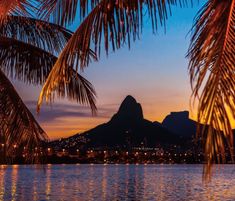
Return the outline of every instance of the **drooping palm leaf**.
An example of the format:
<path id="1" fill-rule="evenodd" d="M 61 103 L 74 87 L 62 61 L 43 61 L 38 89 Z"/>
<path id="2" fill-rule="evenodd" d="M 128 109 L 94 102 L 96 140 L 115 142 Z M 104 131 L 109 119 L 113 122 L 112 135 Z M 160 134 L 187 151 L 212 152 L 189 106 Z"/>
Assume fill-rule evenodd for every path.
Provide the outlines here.
<path id="1" fill-rule="evenodd" d="M 199 132 L 204 140 L 206 158 L 208 163 L 205 173 L 207 173 L 210 169 L 210 164 L 214 162 L 220 162 L 221 160 L 225 161 L 225 149 L 229 147 L 231 156 L 233 156 L 233 132 L 232 132 L 230 115 L 235 119 L 235 36 L 235 0 L 211 0 L 206 3 L 199 13 L 194 26 L 190 49 L 188 55 L 190 59 L 190 63 L 189 67 L 194 97 L 199 96 L 198 119 L 199 122 L 209 125 L 209 129 L 200 129 Z M 202 87 L 204 89 L 200 91 Z"/>
<path id="2" fill-rule="evenodd" d="M 74 69 L 70 68 L 69 71 L 69 79 L 68 81 L 60 82 L 60 83 L 55 90 L 57 96 L 62 97 L 66 97 L 70 100 L 74 100 L 84 105 L 89 105 L 93 114 L 96 114 L 97 109 L 96 107 L 95 100 L 96 94 L 94 89 L 91 83 L 75 71 Z M 39 105 L 41 105 L 42 97 L 39 97 Z M 40 110 L 40 107 L 37 107 L 38 111 Z"/>
<path id="3" fill-rule="evenodd" d="M 15 15 L 28 16 L 32 15 L 30 13 L 34 10 L 35 6 L 35 1 L 33 0 L 1 0 L 0 3 L 0 23 L 4 20 L 7 15 Z"/>
<path id="4" fill-rule="evenodd" d="M 45 50 L 53 54 L 59 54 L 62 50 L 68 41 L 72 34 L 72 32 L 58 25 L 46 22 L 40 20 L 27 17 L 9 15 L 5 18 L 4 23 L 0 24 L 0 36 L 2 36 L 15 39 L 32 45 Z"/>
<path id="5" fill-rule="evenodd" d="M 39 84 L 43 84 L 47 78 L 53 66 L 57 59 L 58 58 L 49 53 L 32 45 L 8 38 L 0 37 L 0 68 L 8 75 L 15 79 L 17 79 L 26 83 L 38 85 Z M 67 97 L 78 102 L 82 104 L 88 104 L 91 108 L 92 112 L 96 112 L 95 99 L 96 94 L 92 84 L 84 78 L 75 71 L 70 68 L 70 80 L 66 82 L 61 82 L 55 90 L 57 96 L 62 97 Z"/>
<path id="6" fill-rule="evenodd" d="M 28 84 L 41 85 L 45 82 L 46 79 L 49 74 L 51 69 L 57 58 L 51 54 L 41 49 L 26 43 L 10 38 L 0 37 L 0 68 L 3 70 L 5 74 L 9 76 L 13 79 L 17 79 L 24 82 Z"/>
<path id="7" fill-rule="evenodd" d="M 159 21 L 163 25 L 167 17 L 167 7 L 171 4 L 175 4 L 179 1 L 161 1 L 135 0 L 131 1 L 125 0 L 120 0 L 116 1 L 110 0 L 103 0 L 101 1 L 92 1 L 94 7 L 87 17 L 86 17 L 77 30 L 73 35 L 60 55 L 51 72 L 41 92 L 39 102 L 39 108 L 44 97 L 49 100 L 54 90 L 60 83 L 70 79 L 68 69 L 71 67 L 77 70 L 80 68 L 82 69 L 89 64 L 91 58 L 96 59 L 96 55 L 100 55 L 101 47 L 101 42 L 104 41 L 104 45 L 107 55 L 111 46 L 113 51 L 120 48 L 123 44 L 128 43 L 130 48 L 131 39 L 134 40 L 139 37 L 141 31 L 143 20 L 143 12 L 146 8 L 152 21 L 153 29 L 156 29 Z M 48 5 L 51 4 L 54 6 L 48 6 L 49 13 L 53 11 L 59 1 L 48 0 Z M 62 15 L 60 12 L 68 12 L 71 10 L 61 11 L 60 9 L 55 11 L 59 20 Z M 88 1 L 84 1 L 82 5 L 86 6 Z M 94 48 L 94 52 L 91 52 L 90 48 Z M 45 11 L 47 6 L 44 6 Z"/>
<path id="8" fill-rule="evenodd" d="M 35 158 L 36 154 L 35 151 L 35 147 L 39 147 L 43 141 L 47 140 L 47 136 L 46 134 L 34 118 L 23 102 L 20 97 L 17 93 L 13 86 L 1 70 L 0 71 L 0 125 L 1 135 L 1 140 L 4 139 L 4 143 L 6 151 L 7 156 L 11 156 L 19 153 L 16 153 L 16 148 L 18 150 L 24 146 L 27 151 L 27 156 L 26 154 L 27 159 Z"/>
<path id="9" fill-rule="evenodd" d="M 64 26 L 72 24 L 78 15 L 77 10 L 78 12 L 79 10 L 80 14 L 79 16 L 81 20 L 95 8 L 102 0 L 67 0 L 66 2 L 62 0 L 45 0 L 41 2 L 41 7 L 39 10 L 39 14 L 40 18 L 47 20 L 51 17 L 53 22 L 61 25 Z M 121 5 L 119 6 L 127 7 L 125 5 L 129 4 L 130 5 L 139 4 L 142 10 L 142 8 L 146 7 L 149 14 L 154 16 L 154 11 L 157 11 L 157 7 L 158 8 L 166 9 L 165 4 L 167 4 L 167 6 L 175 5 L 179 4 L 181 6 L 187 6 L 190 2 L 192 5 L 193 1 L 185 0 L 169 0 L 165 1 L 153 0 L 135 0 L 131 1 L 125 0 L 110 0 L 109 3 L 112 4 Z"/>

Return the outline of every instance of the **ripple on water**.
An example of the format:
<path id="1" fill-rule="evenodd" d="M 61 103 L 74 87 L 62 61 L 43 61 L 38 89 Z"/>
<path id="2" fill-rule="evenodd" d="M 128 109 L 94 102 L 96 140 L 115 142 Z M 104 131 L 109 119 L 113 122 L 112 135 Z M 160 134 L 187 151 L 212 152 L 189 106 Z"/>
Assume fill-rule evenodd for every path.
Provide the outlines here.
<path id="1" fill-rule="evenodd" d="M 31 166 L 8 166 L 0 167 L 0 201 L 17 200 L 73 200 L 77 201 L 84 200 L 167 200 L 171 201 L 184 200 L 235 200 L 235 170 L 235 166 L 231 165 L 224 165 L 216 166 L 216 170 L 212 182 L 206 185 L 202 183 L 202 165 L 104 165 L 58 165 L 36 166 Z"/>

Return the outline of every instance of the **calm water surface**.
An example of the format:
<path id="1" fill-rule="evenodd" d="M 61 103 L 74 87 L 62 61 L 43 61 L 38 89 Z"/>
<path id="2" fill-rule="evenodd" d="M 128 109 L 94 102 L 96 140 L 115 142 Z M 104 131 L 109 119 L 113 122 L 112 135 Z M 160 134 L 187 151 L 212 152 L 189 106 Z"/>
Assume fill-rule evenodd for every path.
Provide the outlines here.
<path id="1" fill-rule="evenodd" d="M 235 166 L 231 165 L 219 166 L 216 167 L 217 170 L 213 177 L 212 182 L 207 185 L 202 184 L 202 165 L 47 165 L 45 166 L 0 166 L 0 201 L 17 200 L 23 201 L 40 200 L 66 200 L 70 201 L 77 200 L 141 200 L 168 200 L 172 201 L 183 200 L 198 200 L 202 201 L 213 200 L 235 200 Z"/>

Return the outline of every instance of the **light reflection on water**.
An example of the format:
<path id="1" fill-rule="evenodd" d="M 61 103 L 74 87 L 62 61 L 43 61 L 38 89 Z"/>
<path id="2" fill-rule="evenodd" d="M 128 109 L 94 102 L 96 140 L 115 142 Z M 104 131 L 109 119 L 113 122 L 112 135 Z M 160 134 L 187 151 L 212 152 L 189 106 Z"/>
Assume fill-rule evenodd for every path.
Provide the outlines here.
<path id="1" fill-rule="evenodd" d="M 216 169 L 218 169 L 213 176 L 212 182 L 206 185 L 202 183 L 202 165 L 47 165 L 45 166 L 0 166 L 0 201 L 10 200 L 14 201 L 49 200 L 78 200 L 76 201 L 85 200 L 167 200 L 173 201 L 182 200 L 235 200 L 235 166 L 231 165 L 217 166 Z"/>

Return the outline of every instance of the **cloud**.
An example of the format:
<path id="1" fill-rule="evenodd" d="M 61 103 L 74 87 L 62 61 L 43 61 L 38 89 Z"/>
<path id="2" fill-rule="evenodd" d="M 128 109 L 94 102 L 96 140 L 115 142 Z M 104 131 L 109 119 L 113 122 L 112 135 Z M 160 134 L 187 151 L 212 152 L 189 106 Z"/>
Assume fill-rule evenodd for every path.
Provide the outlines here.
<path id="1" fill-rule="evenodd" d="M 93 117 L 90 109 L 88 106 L 81 106 L 73 104 L 67 103 L 69 104 L 54 103 L 51 105 L 43 105 L 41 109 L 40 114 L 36 114 L 36 106 L 37 102 L 35 101 L 27 101 L 25 102 L 29 109 L 33 114 L 36 118 L 36 119 L 42 123 L 44 123 L 48 122 L 48 123 L 52 122 L 56 120 L 60 120 L 65 117 L 78 118 L 91 118 Z M 98 106 L 98 110 L 96 118 L 110 118 L 116 111 L 116 109 L 117 105 L 113 104 L 109 105 L 106 105 Z"/>

